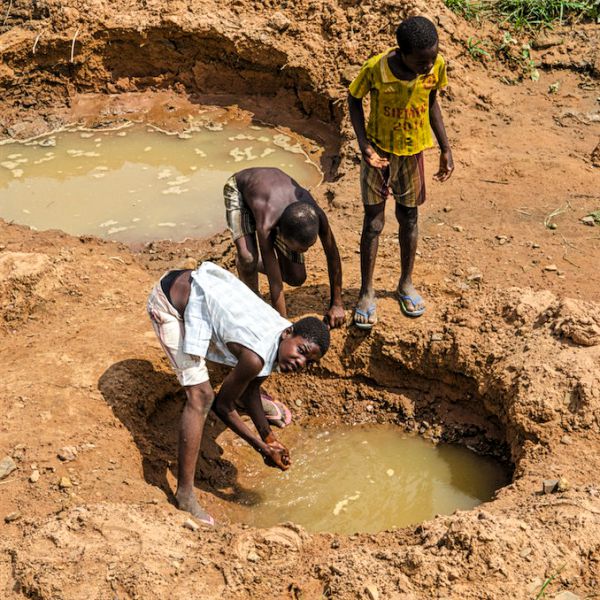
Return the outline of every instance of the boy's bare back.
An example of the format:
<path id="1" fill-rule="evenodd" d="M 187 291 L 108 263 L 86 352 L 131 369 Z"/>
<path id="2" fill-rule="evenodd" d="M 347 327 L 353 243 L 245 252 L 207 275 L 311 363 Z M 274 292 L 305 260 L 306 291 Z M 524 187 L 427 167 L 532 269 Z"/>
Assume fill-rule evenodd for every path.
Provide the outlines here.
<path id="1" fill-rule="evenodd" d="M 258 224 L 262 223 L 267 229 L 271 229 L 277 222 L 286 208 L 295 202 L 302 201 L 315 205 L 315 201 L 307 190 L 301 187 L 297 182 L 284 172 L 277 168 L 256 167 L 242 170 L 236 173 L 235 177 L 238 188 Z"/>

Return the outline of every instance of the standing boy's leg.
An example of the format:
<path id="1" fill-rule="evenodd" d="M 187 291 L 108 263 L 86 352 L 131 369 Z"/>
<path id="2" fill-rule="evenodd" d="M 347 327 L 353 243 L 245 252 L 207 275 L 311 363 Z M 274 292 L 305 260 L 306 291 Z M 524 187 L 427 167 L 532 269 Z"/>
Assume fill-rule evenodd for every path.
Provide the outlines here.
<path id="1" fill-rule="evenodd" d="M 194 487 L 195 472 L 205 421 L 214 399 L 214 393 L 210 381 L 190 386 L 185 386 L 186 402 L 180 419 L 178 449 L 178 479 L 176 495 L 177 504 L 180 509 L 189 512 L 197 518 L 209 524 L 214 524 L 214 519 L 200 507 L 195 496 Z"/>
<path id="2" fill-rule="evenodd" d="M 373 277 L 378 247 L 379 237 L 383 229 L 385 221 L 385 200 L 378 204 L 372 205 L 364 205 L 364 216 L 360 247 L 361 283 L 357 308 L 360 312 L 355 311 L 354 320 L 356 324 L 373 324 L 376 320 L 374 307 L 375 295 L 373 285 Z"/>
<path id="3" fill-rule="evenodd" d="M 418 236 L 418 207 L 406 207 L 396 203 L 396 215 L 399 225 L 399 240 L 401 264 L 401 274 L 397 290 L 398 295 L 404 305 L 405 312 L 421 313 L 424 308 L 424 304 L 412 282 L 412 275 L 417 248 Z"/>
<path id="4" fill-rule="evenodd" d="M 407 316 L 417 317 L 424 313 L 425 307 L 422 299 L 412 283 L 412 274 L 416 255 L 418 238 L 418 208 L 425 200 L 425 189 L 423 156 L 422 152 L 417 155 L 394 157 L 390 164 L 390 183 L 396 202 L 396 216 L 399 226 L 399 240 L 401 272 L 397 289 L 398 298 L 402 312 Z"/>
<path id="5" fill-rule="evenodd" d="M 385 208 L 386 200 L 389 194 L 389 180 L 390 172 L 389 167 L 381 168 L 374 167 L 367 163 L 363 156 L 361 163 L 360 179 L 361 197 L 364 209 L 364 215 L 360 246 L 361 284 L 358 301 L 354 313 L 354 322 L 359 328 L 370 329 L 377 321 L 376 313 L 375 294 L 373 287 L 373 275 L 378 249 L 379 237 L 383 229 L 385 221 Z M 389 158 L 389 154 L 376 147 L 377 152 L 381 157 Z"/>

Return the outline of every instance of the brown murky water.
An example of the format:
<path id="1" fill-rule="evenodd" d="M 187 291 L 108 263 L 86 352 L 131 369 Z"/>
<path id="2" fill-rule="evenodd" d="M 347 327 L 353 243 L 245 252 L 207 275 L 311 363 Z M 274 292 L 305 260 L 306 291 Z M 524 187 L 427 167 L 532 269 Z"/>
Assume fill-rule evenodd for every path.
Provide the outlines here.
<path id="1" fill-rule="evenodd" d="M 249 457 L 247 468 L 238 474 L 240 483 L 244 489 L 234 512 L 237 520 L 251 525 L 265 527 L 287 521 L 297 522 L 311 532 L 327 531 L 348 534 L 359 532 L 376 532 L 418 523 L 432 518 L 437 514 L 450 514 L 456 510 L 467 510 L 493 498 L 496 490 L 509 483 L 509 473 L 500 463 L 488 457 L 480 456 L 463 447 L 445 444 L 435 445 L 419 437 L 412 436 L 388 426 L 339 428 L 327 431 L 291 431 L 280 434 L 291 449 L 293 466 L 284 473 L 269 469 Z"/>
<path id="2" fill-rule="evenodd" d="M 159 239 L 183 240 L 188 237 L 204 237 L 226 228 L 222 192 L 225 181 L 233 172 L 252 166 L 280 167 L 308 189 L 321 181 L 321 171 L 308 157 L 297 140 L 275 129 L 228 122 L 177 135 L 170 135 L 147 126 L 133 125 L 117 131 L 65 131 L 24 143 L 16 142 L 0 145 L 0 218 L 40 229 L 60 229 L 73 235 L 88 234 L 125 242 L 143 242 Z"/>

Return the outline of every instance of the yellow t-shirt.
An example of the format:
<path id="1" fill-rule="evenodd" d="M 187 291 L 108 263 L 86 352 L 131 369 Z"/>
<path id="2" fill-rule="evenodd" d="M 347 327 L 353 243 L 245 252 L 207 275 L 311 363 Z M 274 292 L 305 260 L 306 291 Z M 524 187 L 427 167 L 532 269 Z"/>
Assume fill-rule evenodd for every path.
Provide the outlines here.
<path id="1" fill-rule="evenodd" d="M 350 95 L 360 100 L 369 93 L 371 102 L 367 131 L 369 140 L 385 151 L 399 156 L 414 155 L 433 145 L 429 116 L 429 98 L 431 90 L 444 88 L 447 84 L 446 66 L 443 58 L 439 53 L 429 74 L 416 76 L 412 81 L 399 80 L 392 74 L 387 58 L 392 49 L 371 58 L 364 63 L 359 73 L 349 86 Z"/>

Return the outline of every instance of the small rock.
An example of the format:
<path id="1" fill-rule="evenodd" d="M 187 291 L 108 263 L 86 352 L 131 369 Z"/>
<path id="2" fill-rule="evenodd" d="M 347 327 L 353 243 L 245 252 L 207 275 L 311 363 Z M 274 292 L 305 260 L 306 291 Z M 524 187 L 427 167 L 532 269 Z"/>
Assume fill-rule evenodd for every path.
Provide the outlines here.
<path id="1" fill-rule="evenodd" d="M 59 483 L 59 487 L 62 489 L 67 489 L 72 487 L 72 483 L 69 477 L 65 476 L 64 476 L 60 479 Z"/>
<path id="2" fill-rule="evenodd" d="M 526 590 L 531 594 L 532 594 L 538 591 L 543 584 L 543 582 L 539 577 L 536 577 L 526 586 Z"/>
<path id="3" fill-rule="evenodd" d="M 525 558 L 531 554 L 532 550 L 531 548 L 527 547 L 522 550 L 519 555 L 521 558 Z"/>
<path id="4" fill-rule="evenodd" d="M 295 400 L 295 404 L 297 407 L 301 407 L 303 403 L 302 400 L 298 399 Z"/>
<path id="5" fill-rule="evenodd" d="M 453 207 L 451 206 L 445 206 L 443 209 L 443 211 L 447 213 L 452 211 Z"/>
<path id="6" fill-rule="evenodd" d="M 595 224 L 595 218 L 590 215 L 589 215 L 580 219 L 581 222 L 586 225 L 590 226 L 594 226 Z"/>
<path id="7" fill-rule="evenodd" d="M 8 514 L 4 517 L 4 522 L 9 523 L 18 520 L 21 516 L 21 514 L 17 511 L 15 511 Z"/>
<path id="8" fill-rule="evenodd" d="M 546 266 L 545 265 L 544 270 L 547 271 L 552 272 L 556 272 L 558 269 L 556 265 L 555 264 L 551 264 Z"/>
<path id="9" fill-rule="evenodd" d="M 437 19 L 439 26 L 451 35 L 455 33 L 456 29 L 450 17 L 442 14 L 443 15 L 438 15 Z"/>
<path id="10" fill-rule="evenodd" d="M 369 404 L 366 406 L 366 410 L 369 412 L 373 412 L 374 408 L 372 404 Z"/>
<path id="11" fill-rule="evenodd" d="M 197 531 L 200 527 L 197 523 L 190 518 L 189 518 L 183 523 L 183 527 L 184 527 L 192 531 Z"/>
<path id="12" fill-rule="evenodd" d="M 39 480 L 40 476 L 40 472 L 37 470 L 33 470 L 29 478 L 29 480 L 31 483 L 35 483 Z"/>
<path id="13" fill-rule="evenodd" d="M 444 337 L 442 333 L 433 333 L 430 338 L 431 342 L 438 342 L 443 341 Z"/>
<path id="14" fill-rule="evenodd" d="M 465 229 L 462 226 L 458 225 L 454 225 L 453 228 L 453 230 L 459 232 L 461 232 Z"/>
<path id="15" fill-rule="evenodd" d="M 365 590 L 366 597 L 370 600 L 379 600 L 380 597 L 378 589 L 373 583 L 369 583 L 365 586 Z"/>
<path id="16" fill-rule="evenodd" d="M 558 488 L 559 480 L 555 479 L 549 479 L 543 481 L 543 486 L 542 491 L 544 494 L 548 494 L 556 492 Z"/>
<path id="17" fill-rule="evenodd" d="M 254 551 L 250 551 L 247 556 L 247 560 L 255 563 L 260 561 L 260 558 L 258 554 Z"/>
<path id="18" fill-rule="evenodd" d="M 598 142 L 598 143 L 594 149 L 591 154 L 591 160 L 594 167 L 600 167 L 600 142 Z"/>
<path id="19" fill-rule="evenodd" d="M 289 28 L 291 24 L 291 22 L 281 11 L 276 11 L 269 20 L 269 25 L 273 28 L 280 32 L 282 32 Z"/>
<path id="20" fill-rule="evenodd" d="M 569 591 L 563 591 L 554 596 L 554 600 L 581 600 L 579 596 Z"/>
<path id="21" fill-rule="evenodd" d="M 566 434 L 561 438 L 560 443 L 565 445 L 569 445 L 572 443 L 572 439 Z"/>
<path id="22" fill-rule="evenodd" d="M 496 240 L 498 241 L 499 245 L 503 245 L 506 244 L 509 240 L 509 238 L 507 236 L 503 235 L 496 235 Z"/>
<path id="23" fill-rule="evenodd" d="M 17 444 L 13 449 L 11 456 L 15 461 L 20 462 L 24 460 L 26 454 L 27 448 L 25 444 Z M 19 399 L 23 399 L 20 396 Z"/>
<path id="24" fill-rule="evenodd" d="M 531 43 L 532 48 L 539 50 L 543 50 L 559 45 L 563 44 L 563 39 L 557 34 L 552 34 L 551 32 L 543 31 L 537 35 Z"/>
<path id="25" fill-rule="evenodd" d="M 483 277 L 481 273 L 476 273 L 469 275 L 467 278 L 468 281 L 481 281 Z"/>
<path id="26" fill-rule="evenodd" d="M 557 487 L 557 491 L 562 492 L 567 491 L 570 487 L 570 485 L 567 479 L 563 477 L 561 477 L 558 481 Z"/>
<path id="27" fill-rule="evenodd" d="M 75 460 L 77 456 L 77 451 L 76 447 L 72 446 L 65 446 L 58 451 L 57 455 L 59 459 L 66 462 Z"/>
<path id="28" fill-rule="evenodd" d="M 0 480 L 5 478 L 17 468 L 17 466 L 13 459 L 9 456 L 5 456 L 0 462 Z"/>
<path id="29" fill-rule="evenodd" d="M 538 249 L 540 248 L 540 244 L 536 243 L 533 243 L 532 246 L 533 249 Z"/>
<path id="30" fill-rule="evenodd" d="M 342 82 L 345 84 L 349 84 L 355 79 L 358 74 L 360 70 L 360 66 L 348 66 L 342 71 L 341 76 Z"/>

